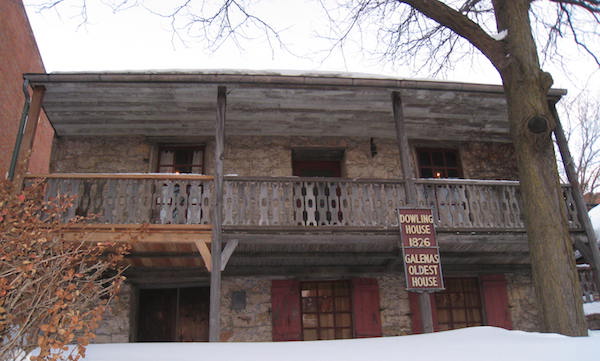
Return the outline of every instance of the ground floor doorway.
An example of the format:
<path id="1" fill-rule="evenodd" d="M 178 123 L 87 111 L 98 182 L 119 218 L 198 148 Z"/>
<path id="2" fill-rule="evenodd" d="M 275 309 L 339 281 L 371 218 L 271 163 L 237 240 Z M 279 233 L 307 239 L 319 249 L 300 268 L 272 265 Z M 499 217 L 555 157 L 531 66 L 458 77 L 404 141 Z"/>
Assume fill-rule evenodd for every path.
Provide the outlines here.
<path id="1" fill-rule="evenodd" d="M 184 288 L 149 289 L 141 289 L 139 293 L 137 342 L 194 342 L 209 341 L 209 306 L 210 292 L 208 287 L 186 287 Z"/>

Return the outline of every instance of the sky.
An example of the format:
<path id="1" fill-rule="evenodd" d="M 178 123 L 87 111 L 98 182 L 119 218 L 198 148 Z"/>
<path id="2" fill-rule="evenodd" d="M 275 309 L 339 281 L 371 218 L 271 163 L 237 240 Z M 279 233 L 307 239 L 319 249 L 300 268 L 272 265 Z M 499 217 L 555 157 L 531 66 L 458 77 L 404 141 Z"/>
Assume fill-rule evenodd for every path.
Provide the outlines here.
<path id="1" fill-rule="evenodd" d="M 432 78 L 429 71 L 418 71 L 416 67 L 394 66 L 370 51 L 377 39 L 367 34 L 352 37 L 342 53 L 339 48 L 331 53 L 330 25 L 316 1 L 305 0 L 289 1 L 258 1 L 252 8 L 277 29 L 285 46 L 281 47 L 274 38 L 269 44 L 261 32 L 249 28 L 241 29 L 247 37 L 240 37 L 237 43 L 229 41 L 217 49 L 206 45 L 205 37 L 184 32 L 174 33 L 169 19 L 150 13 L 140 5 L 114 12 L 102 3 L 119 3 L 119 0 L 87 1 L 87 21 L 81 17 L 81 0 L 67 0 L 59 7 L 41 12 L 34 5 L 46 0 L 23 0 L 47 71 L 119 71 L 123 70 L 208 69 L 294 70 L 315 71 L 352 72 L 386 75 L 402 78 Z M 562 52 L 568 59 L 563 67 L 545 67 L 554 75 L 555 87 L 566 88 L 573 97 L 585 88 L 600 96 L 600 72 L 592 60 L 573 47 Z M 473 59 L 465 57 L 444 74 L 437 75 L 435 79 L 470 82 L 499 84 L 500 80 L 495 70 L 481 57 Z M 145 0 L 157 10 L 165 3 L 157 0 Z"/>

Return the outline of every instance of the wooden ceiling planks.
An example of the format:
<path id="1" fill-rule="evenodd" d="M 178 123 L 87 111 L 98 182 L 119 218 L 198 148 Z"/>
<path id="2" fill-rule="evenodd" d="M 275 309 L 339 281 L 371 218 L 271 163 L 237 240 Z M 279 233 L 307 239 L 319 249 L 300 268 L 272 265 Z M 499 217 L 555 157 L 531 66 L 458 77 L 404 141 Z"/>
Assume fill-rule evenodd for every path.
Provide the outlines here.
<path id="1" fill-rule="evenodd" d="M 44 107 L 59 135 L 98 135 L 115 136 L 124 134 L 154 136 L 213 135 L 216 100 L 216 90 L 219 79 L 228 79 L 227 133 L 233 135 L 281 135 L 314 136 L 325 134 L 344 136 L 392 137 L 395 133 L 392 117 L 391 92 L 395 90 L 401 91 L 405 108 L 406 127 L 410 139 L 466 140 L 476 136 L 495 141 L 509 141 L 504 97 L 499 87 L 455 83 L 409 82 L 414 88 L 395 88 L 389 85 L 405 83 L 389 79 L 352 79 L 332 77 L 306 77 L 302 83 L 296 78 L 282 76 L 274 77 L 239 75 L 226 77 L 213 74 L 179 75 L 143 74 L 123 75 L 87 74 L 51 75 L 33 77 L 47 88 Z M 168 79 L 211 79 L 216 82 L 169 82 Z M 139 81 L 139 79 L 162 79 L 159 81 Z"/>

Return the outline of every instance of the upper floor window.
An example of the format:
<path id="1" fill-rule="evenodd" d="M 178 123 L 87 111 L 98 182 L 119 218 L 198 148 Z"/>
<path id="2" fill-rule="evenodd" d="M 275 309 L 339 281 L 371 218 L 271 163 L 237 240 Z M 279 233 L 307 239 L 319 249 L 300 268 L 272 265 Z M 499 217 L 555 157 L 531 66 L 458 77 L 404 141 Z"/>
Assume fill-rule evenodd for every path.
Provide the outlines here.
<path id="1" fill-rule="evenodd" d="M 292 170 L 294 176 L 305 177 L 341 177 L 342 171 L 342 161 L 344 154 L 344 149 L 296 149 L 292 151 Z"/>
<path id="2" fill-rule="evenodd" d="M 202 174 L 204 171 L 204 147 L 200 146 L 161 146 L 159 149 L 158 165 L 157 170 L 160 173 L 189 173 Z"/>
<path id="3" fill-rule="evenodd" d="M 462 177 L 462 170 L 460 164 L 457 150 L 450 149 L 417 148 L 417 153 L 419 172 L 419 177 L 424 178 L 458 178 Z"/>

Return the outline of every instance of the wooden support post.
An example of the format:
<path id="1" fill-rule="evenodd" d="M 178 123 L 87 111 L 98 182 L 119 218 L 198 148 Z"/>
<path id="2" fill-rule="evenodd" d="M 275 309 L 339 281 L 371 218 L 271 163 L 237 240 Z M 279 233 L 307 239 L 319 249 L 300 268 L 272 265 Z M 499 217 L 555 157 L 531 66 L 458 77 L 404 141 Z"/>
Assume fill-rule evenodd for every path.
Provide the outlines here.
<path id="1" fill-rule="evenodd" d="M 400 159 L 400 163 L 405 183 L 406 203 L 411 206 L 417 206 L 416 188 L 414 182 L 414 175 L 411 162 L 410 161 L 410 151 L 407 134 L 406 133 L 403 109 L 401 96 L 399 92 L 394 91 L 392 94 L 393 110 L 396 132 L 397 142 L 399 150 Z"/>
<path id="2" fill-rule="evenodd" d="M 587 262 L 591 265 L 594 275 L 594 281 L 598 290 L 600 290 L 600 251 L 598 247 L 596 236 L 586 207 L 577 177 L 572 156 L 569 149 L 567 140 L 554 104 L 550 104 L 550 108 L 556 120 L 556 125 L 554 132 L 567 177 L 571 185 L 578 216 L 581 223 L 584 227 L 588 240 L 587 246 L 582 241 L 575 240 L 575 247 L 580 250 Z"/>
<path id="3" fill-rule="evenodd" d="M 400 92 L 394 91 L 392 94 L 393 112 L 396 132 L 397 143 L 399 148 L 400 162 L 401 167 L 405 184 L 406 204 L 413 207 L 417 207 L 417 196 L 413 169 L 410 160 L 410 148 L 406 131 L 402 100 Z M 424 333 L 429 333 L 433 332 L 433 319 L 431 307 L 430 297 L 428 292 L 419 293 L 419 306 L 421 313 L 422 328 Z"/>
<path id="4" fill-rule="evenodd" d="M 18 152 L 17 161 L 13 183 L 17 192 L 23 189 L 25 175 L 29 168 L 29 163 L 41 111 L 42 103 L 45 91 L 45 87 L 33 87 L 32 98 L 28 113 L 25 127 L 21 142 L 21 146 L 19 150 L 14 150 Z M 21 135 L 17 135 L 18 138 Z"/>
<path id="5" fill-rule="evenodd" d="M 430 292 L 420 292 L 419 295 L 419 306 L 421 313 L 422 325 L 423 333 L 433 333 L 433 320 L 431 307 Z"/>
<path id="6" fill-rule="evenodd" d="M 223 182 L 224 178 L 223 170 L 225 131 L 226 107 L 226 87 L 220 85 L 218 88 L 215 132 L 215 176 L 214 180 L 215 188 L 215 202 L 213 212 L 213 221 L 211 250 L 212 258 L 212 267 L 210 289 L 209 339 L 210 342 L 220 341 L 220 319 L 221 273 L 221 254 L 222 224 L 223 202 Z"/>

